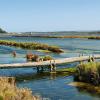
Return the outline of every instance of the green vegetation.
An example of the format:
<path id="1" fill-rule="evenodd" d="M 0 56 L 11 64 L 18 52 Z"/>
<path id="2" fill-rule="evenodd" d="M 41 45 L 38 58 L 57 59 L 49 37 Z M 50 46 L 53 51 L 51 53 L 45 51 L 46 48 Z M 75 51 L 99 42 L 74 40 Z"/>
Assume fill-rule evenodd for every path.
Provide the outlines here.
<path id="1" fill-rule="evenodd" d="M 98 62 L 89 62 L 85 64 L 81 64 L 77 66 L 76 74 L 75 75 L 75 80 L 86 82 L 91 83 L 95 85 L 99 85 L 100 83 L 100 63 Z"/>
<path id="2" fill-rule="evenodd" d="M 57 69 L 56 74 L 62 74 L 66 76 L 74 75 L 76 71 L 76 68 L 74 67 L 72 68 L 67 68 Z"/>
<path id="3" fill-rule="evenodd" d="M 100 36 L 85 36 L 79 35 L 73 36 L 74 35 L 70 36 L 49 36 L 49 38 L 82 38 L 85 39 L 83 38 L 90 39 L 100 39 Z"/>
<path id="4" fill-rule="evenodd" d="M 37 50 L 37 51 L 46 53 L 50 53 L 50 51 L 46 50 Z"/>
<path id="5" fill-rule="evenodd" d="M 32 37 L 37 37 L 50 38 L 81 38 L 85 39 L 83 38 L 88 39 L 100 39 L 100 36 L 87 36 L 89 35 L 85 36 L 79 35 L 74 35 L 62 36 L 52 36 L 46 35 L 48 36 L 34 36 Z M 18 36 L 21 37 L 23 36 Z"/>
<path id="6" fill-rule="evenodd" d="M 83 93 L 83 92 L 87 93 L 86 92 L 91 95 L 96 96 L 100 96 L 100 87 L 99 86 L 95 86 L 91 84 L 82 82 L 73 82 L 68 85 L 75 86 L 76 87 L 78 91 Z"/>
<path id="7" fill-rule="evenodd" d="M 30 53 L 29 53 L 26 55 L 27 61 L 38 61 L 36 62 L 40 61 L 44 61 L 51 60 L 54 59 L 50 56 L 49 55 L 43 56 L 42 57 L 38 55 Z"/>
<path id="8" fill-rule="evenodd" d="M 99 40 L 100 38 L 100 36 L 91 36 L 87 38 L 90 39 L 94 39 Z"/>
<path id="9" fill-rule="evenodd" d="M 0 33 L 6 33 L 6 31 L 4 31 L 4 30 L 0 28 Z"/>
<path id="10" fill-rule="evenodd" d="M 32 95 L 32 91 L 26 88 L 21 88 L 21 89 L 17 87 L 16 87 L 15 83 L 15 79 L 10 77 L 0 77 L 0 100 L 41 100 L 35 96 Z"/>
<path id="11" fill-rule="evenodd" d="M 56 71 L 59 72 L 64 72 L 75 73 L 76 72 L 76 68 L 74 67 L 72 68 L 63 68 Z"/>
<path id="12" fill-rule="evenodd" d="M 24 49 L 28 49 L 39 50 L 46 50 L 56 53 L 62 53 L 63 51 L 58 47 L 54 46 L 50 46 L 46 44 L 37 43 L 33 42 L 22 42 L 10 41 L 4 40 L 0 40 L 0 45 L 4 45 L 9 46 L 19 47 Z"/>
<path id="13" fill-rule="evenodd" d="M 47 55 L 48 56 L 44 56 L 42 57 L 43 61 L 52 60 L 53 58 L 51 56 Z"/>

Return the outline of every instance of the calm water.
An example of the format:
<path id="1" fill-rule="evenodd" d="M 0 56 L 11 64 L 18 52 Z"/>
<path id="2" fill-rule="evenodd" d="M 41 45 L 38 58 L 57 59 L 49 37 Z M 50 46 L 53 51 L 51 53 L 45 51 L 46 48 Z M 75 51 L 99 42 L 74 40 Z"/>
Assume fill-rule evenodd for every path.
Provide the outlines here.
<path id="1" fill-rule="evenodd" d="M 27 87 L 32 89 L 34 95 L 38 95 L 45 99 L 46 100 L 81 100 L 79 99 L 86 100 L 98 100 L 100 99 L 98 95 L 94 95 L 88 92 L 80 90 L 75 87 L 74 87 L 67 85 L 71 82 L 73 82 L 73 76 L 60 75 L 44 74 L 38 74 L 36 73 L 36 69 L 28 68 L 21 68 L 17 69 L 1 69 L 0 71 L 0 75 L 9 76 L 13 76 L 17 78 L 17 85 L 20 87 Z M 63 49 L 64 49 L 65 53 L 59 54 L 50 53 L 45 53 L 34 50 L 33 51 L 29 50 L 23 50 L 19 48 L 10 47 L 4 46 L 0 46 L 0 63 L 13 63 L 26 62 L 25 55 L 28 52 L 32 52 L 42 56 L 43 55 L 50 55 L 54 57 L 55 58 L 62 58 L 66 57 L 79 56 L 80 53 L 82 53 L 85 55 L 96 54 L 100 54 L 100 41 L 98 40 L 77 39 L 55 39 L 39 38 L 35 38 L 31 37 L 26 38 L 18 37 L 20 38 L 15 38 L 5 37 L 7 38 L 2 37 L 1 39 L 10 40 L 14 40 L 20 42 L 20 41 L 29 42 L 35 42 L 46 43 L 50 45 L 54 45 L 59 46 Z M 65 65 L 59 66 L 56 67 L 60 68 L 69 67 L 73 67 L 78 64 L 77 63 L 74 63 Z M 14 51 L 15 49 L 17 53 L 17 57 L 15 58 L 12 57 L 11 52 Z"/>

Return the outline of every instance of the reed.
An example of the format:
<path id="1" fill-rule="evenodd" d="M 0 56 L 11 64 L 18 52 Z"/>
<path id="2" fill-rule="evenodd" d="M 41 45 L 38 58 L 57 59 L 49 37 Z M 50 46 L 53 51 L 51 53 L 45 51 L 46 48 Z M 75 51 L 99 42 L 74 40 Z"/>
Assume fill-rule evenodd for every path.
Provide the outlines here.
<path id="1" fill-rule="evenodd" d="M 52 60 L 54 59 L 50 56 L 48 55 L 47 55 L 42 57 L 43 61 Z"/>
<path id="2" fill-rule="evenodd" d="M 97 97 L 98 95 L 100 98 L 100 86 L 95 86 L 91 84 L 83 82 L 73 82 L 68 85 L 75 86 L 77 90 L 81 93 L 85 93 L 84 92 Z"/>
<path id="3" fill-rule="evenodd" d="M 90 83 L 94 85 L 99 85 L 100 83 L 100 62 L 89 62 L 85 64 L 83 64 L 83 63 L 77 66 L 76 73 L 74 79 L 75 77 L 75 80 L 86 82 Z"/>
<path id="4" fill-rule="evenodd" d="M 4 45 L 9 46 L 19 47 L 25 49 L 39 50 L 46 50 L 56 53 L 62 53 L 63 51 L 58 47 L 54 46 L 50 46 L 46 44 L 44 44 L 33 42 L 22 42 L 10 41 L 4 40 L 0 40 L 0 45 Z"/>
<path id="5" fill-rule="evenodd" d="M 51 36 L 47 35 L 45 36 L 34 36 L 32 37 L 37 37 L 50 38 L 78 38 L 85 39 L 83 38 L 88 39 L 95 39 L 99 40 L 100 38 L 100 36 L 94 36 L 96 35 L 92 36 L 88 36 L 90 35 L 85 36 L 83 35 L 84 36 L 80 35 L 72 35 L 60 36 Z M 24 36 L 20 36 L 18 37 L 22 37 Z"/>
<path id="6" fill-rule="evenodd" d="M 30 89 L 24 88 L 20 88 L 16 87 L 15 83 L 15 79 L 12 77 L 0 77 L 0 100 L 39 100 L 39 98 L 35 96 L 32 95 L 32 91 Z"/>

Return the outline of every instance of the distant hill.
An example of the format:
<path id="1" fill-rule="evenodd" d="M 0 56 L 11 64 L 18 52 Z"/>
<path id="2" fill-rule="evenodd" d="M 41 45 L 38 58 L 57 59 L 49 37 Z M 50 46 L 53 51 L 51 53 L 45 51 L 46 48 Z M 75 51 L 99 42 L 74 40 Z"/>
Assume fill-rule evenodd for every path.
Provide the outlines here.
<path id="1" fill-rule="evenodd" d="M 1 28 L 0 29 L 0 33 L 8 33 L 6 31 Z"/>

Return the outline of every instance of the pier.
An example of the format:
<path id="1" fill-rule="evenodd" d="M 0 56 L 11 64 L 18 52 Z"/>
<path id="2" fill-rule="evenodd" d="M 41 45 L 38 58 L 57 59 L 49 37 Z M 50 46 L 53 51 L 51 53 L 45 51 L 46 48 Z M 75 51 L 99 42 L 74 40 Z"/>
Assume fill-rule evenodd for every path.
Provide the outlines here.
<path id="1" fill-rule="evenodd" d="M 42 70 L 47 67 L 51 68 L 50 69 L 50 71 L 56 71 L 56 66 L 58 65 L 70 63 L 76 62 L 87 61 L 91 58 L 93 57 L 91 56 L 79 56 L 81 57 L 76 57 L 64 58 L 52 60 L 45 61 L 33 62 L 19 63 L 5 64 L 0 64 L 0 69 L 4 69 L 17 68 L 37 68 L 38 72 L 39 70 L 40 67 L 41 69 Z M 94 55 L 93 58 L 96 59 L 100 59 L 100 55 Z"/>

